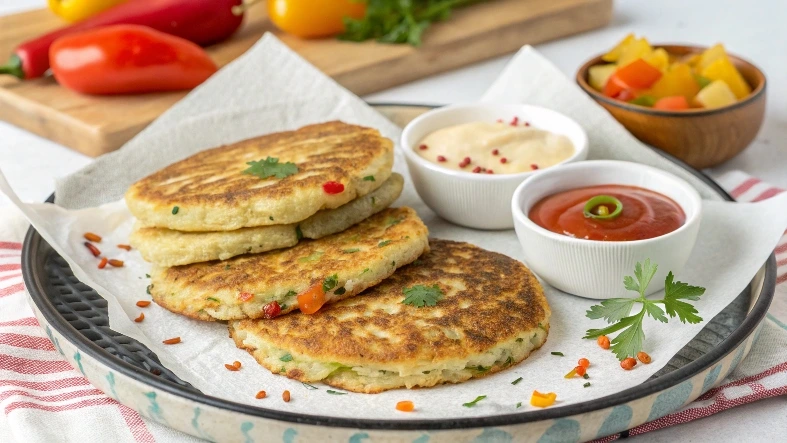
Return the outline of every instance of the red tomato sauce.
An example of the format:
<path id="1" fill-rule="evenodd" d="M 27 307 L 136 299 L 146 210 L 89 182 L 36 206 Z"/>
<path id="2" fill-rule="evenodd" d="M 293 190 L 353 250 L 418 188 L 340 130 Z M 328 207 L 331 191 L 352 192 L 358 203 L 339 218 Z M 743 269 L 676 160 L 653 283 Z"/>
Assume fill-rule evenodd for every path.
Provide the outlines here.
<path id="1" fill-rule="evenodd" d="M 685 213 L 677 203 L 665 195 L 639 187 L 619 185 L 601 185 L 570 190 L 551 195 L 539 201 L 530 211 L 529 218 L 541 227 L 559 234 L 582 239 L 606 241 L 630 241 L 654 238 L 676 230 L 686 222 Z M 622 204 L 623 210 L 616 218 L 604 220 L 586 217 L 584 213 L 585 204 L 592 198 L 599 195 L 607 195 L 617 198 Z M 614 206 L 608 208 L 610 212 L 614 211 Z"/>

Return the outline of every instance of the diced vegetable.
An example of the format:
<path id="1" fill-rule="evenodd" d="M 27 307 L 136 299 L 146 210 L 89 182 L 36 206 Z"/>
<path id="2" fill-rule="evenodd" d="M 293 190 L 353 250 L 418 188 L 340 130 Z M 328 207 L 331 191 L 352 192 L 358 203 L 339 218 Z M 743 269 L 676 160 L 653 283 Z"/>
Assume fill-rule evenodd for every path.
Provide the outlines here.
<path id="1" fill-rule="evenodd" d="M 590 67 L 588 73 L 588 82 L 593 88 L 599 91 L 603 90 L 609 78 L 618 67 L 614 64 L 607 64 L 605 65 L 598 65 Z"/>
<path id="2" fill-rule="evenodd" d="M 617 62 L 619 59 L 622 52 L 625 47 L 635 40 L 635 36 L 632 32 L 631 34 L 629 34 L 611 50 L 606 54 L 602 56 L 602 60 L 609 62 Z"/>
<path id="3" fill-rule="evenodd" d="M 726 56 L 720 58 L 713 62 L 700 72 L 701 75 L 713 81 L 722 80 L 726 83 L 738 99 L 744 98 L 751 93 L 751 88 L 735 67 Z"/>
<path id="4" fill-rule="evenodd" d="M 694 67 L 699 71 L 703 70 L 719 59 L 728 57 L 727 56 L 725 49 L 723 45 L 719 43 L 705 50 L 696 60 Z"/>
<path id="5" fill-rule="evenodd" d="M 532 406 L 540 407 L 544 408 L 553 405 L 556 399 L 556 394 L 551 392 L 549 393 L 541 393 L 535 390 L 534 390 L 532 394 L 530 402 Z"/>
<path id="6" fill-rule="evenodd" d="M 667 69 L 658 81 L 654 83 L 652 87 L 644 93 L 658 99 L 666 97 L 680 95 L 686 97 L 687 101 L 695 96 L 700 89 L 700 87 L 689 66 L 683 63 L 675 63 Z"/>
<path id="7" fill-rule="evenodd" d="M 653 107 L 654 109 L 669 110 L 684 110 L 690 108 L 687 100 L 684 96 L 680 95 L 681 96 L 677 96 L 665 97 L 657 100 Z"/>
<path id="8" fill-rule="evenodd" d="M 656 100 L 657 99 L 652 96 L 648 95 L 642 95 L 629 101 L 629 103 L 630 103 L 642 106 L 651 107 L 655 104 Z"/>
<path id="9" fill-rule="evenodd" d="M 633 41 L 623 48 L 618 63 L 619 66 L 624 66 L 638 59 L 643 58 L 651 54 L 653 50 L 646 38 L 640 38 Z"/>
<path id="10" fill-rule="evenodd" d="M 651 65 L 662 71 L 666 70 L 670 64 L 670 60 L 669 55 L 665 49 L 661 48 L 658 48 L 653 50 L 650 54 L 643 56 L 643 60 L 644 60 Z"/>
<path id="11" fill-rule="evenodd" d="M 615 71 L 610 77 L 604 89 L 604 94 L 611 97 L 616 97 L 622 91 L 628 89 L 647 89 L 657 81 L 662 75 L 661 71 L 641 59 L 637 59 Z"/>
<path id="12" fill-rule="evenodd" d="M 715 80 L 697 94 L 695 100 L 701 106 L 711 109 L 726 106 L 736 102 L 736 96 L 725 82 L 721 80 Z"/>

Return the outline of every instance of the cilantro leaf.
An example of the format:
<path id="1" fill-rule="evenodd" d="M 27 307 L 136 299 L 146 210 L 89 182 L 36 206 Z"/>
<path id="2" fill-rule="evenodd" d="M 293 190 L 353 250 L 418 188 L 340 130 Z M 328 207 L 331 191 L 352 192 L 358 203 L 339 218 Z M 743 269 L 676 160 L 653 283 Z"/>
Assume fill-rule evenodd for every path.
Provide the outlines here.
<path id="1" fill-rule="evenodd" d="M 403 293 L 405 294 L 405 298 L 402 303 L 420 308 L 426 306 L 435 306 L 440 299 L 445 295 L 436 283 L 431 287 L 420 285 L 416 285 L 412 287 L 403 289 Z"/>
<path id="2" fill-rule="evenodd" d="M 586 316 L 591 319 L 598 319 L 603 318 L 609 323 L 615 322 L 629 315 L 635 303 L 635 299 L 618 298 L 615 298 L 602 301 L 600 305 L 594 305 L 586 312 Z"/>
<path id="3" fill-rule="evenodd" d="M 687 323 L 695 324 L 704 320 L 696 314 L 699 313 L 694 306 L 686 302 L 681 301 L 681 299 L 696 301 L 704 294 L 705 288 L 689 285 L 679 281 L 675 281 L 671 271 L 667 277 L 665 283 L 665 297 L 663 302 L 668 315 L 672 317 L 678 316 L 679 320 L 683 323 Z"/>
<path id="4" fill-rule="evenodd" d="M 473 407 L 479 402 L 488 397 L 485 395 L 481 395 L 477 397 L 472 401 L 467 403 L 463 403 L 463 406 L 466 407 Z"/>
<path id="5" fill-rule="evenodd" d="M 678 317 L 681 322 L 695 324 L 703 321 L 696 308 L 685 300 L 696 301 L 704 294 L 705 288 L 690 285 L 675 280 L 672 272 L 668 273 L 665 282 L 665 295 L 663 300 L 652 300 L 645 298 L 649 284 L 657 272 L 658 266 L 647 259 L 643 264 L 638 262 L 635 267 L 634 277 L 628 276 L 624 277 L 624 286 L 628 289 L 639 293 L 639 297 L 630 299 L 609 299 L 591 307 L 586 313 L 587 318 L 606 320 L 610 325 L 604 328 L 587 330 L 583 338 L 590 339 L 620 331 L 611 341 L 611 349 L 620 360 L 636 355 L 642 348 L 645 337 L 643 326 L 644 317 L 648 316 L 662 323 L 668 323 L 670 318 Z M 637 314 L 629 315 L 635 303 L 641 304 L 642 308 Z M 664 304 L 663 310 L 658 304 Z"/>
<path id="6" fill-rule="evenodd" d="M 278 158 L 268 157 L 263 160 L 247 162 L 250 167 L 243 171 L 244 174 L 254 175 L 260 178 L 265 179 L 274 176 L 277 178 L 281 179 L 297 173 L 298 169 L 297 165 L 291 162 L 284 163 L 280 163 Z"/>
<path id="7" fill-rule="evenodd" d="M 333 274 L 325 279 L 322 286 L 325 293 L 337 286 L 338 282 L 338 276 L 337 274 Z"/>

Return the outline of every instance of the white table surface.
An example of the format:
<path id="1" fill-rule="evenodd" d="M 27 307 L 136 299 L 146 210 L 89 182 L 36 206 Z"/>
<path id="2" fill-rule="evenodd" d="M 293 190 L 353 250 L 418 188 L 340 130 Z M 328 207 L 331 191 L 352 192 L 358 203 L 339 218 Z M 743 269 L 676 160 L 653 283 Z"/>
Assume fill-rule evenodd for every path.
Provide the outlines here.
<path id="1" fill-rule="evenodd" d="M 652 42 L 682 42 L 707 45 L 722 41 L 729 50 L 757 64 L 768 76 L 768 101 L 765 124 L 755 142 L 742 154 L 709 172 L 713 174 L 739 169 L 778 186 L 787 187 L 787 73 L 787 0 L 617 0 L 613 21 L 609 27 L 537 46 L 539 50 L 569 76 L 590 56 L 610 47 L 630 31 L 645 36 Z M 89 163 L 90 159 L 54 143 L 0 121 L 0 167 L 23 200 L 43 200 L 53 191 L 53 178 L 68 174 Z M 787 397 L 778 397 L 743 406 L 694 422 L 649 433 L 636 438 L 641 441 L 666 442 L 787 441 Z M 477 100 L 504 67 L 509 57 L 496 59 L 371 95 L 365 98 L 374 102 L 444 104 Z M 45 6 L 45 0 L 0 0 L 0 15 Z M 0 212 L 8 202 L 0 195 Z"/>

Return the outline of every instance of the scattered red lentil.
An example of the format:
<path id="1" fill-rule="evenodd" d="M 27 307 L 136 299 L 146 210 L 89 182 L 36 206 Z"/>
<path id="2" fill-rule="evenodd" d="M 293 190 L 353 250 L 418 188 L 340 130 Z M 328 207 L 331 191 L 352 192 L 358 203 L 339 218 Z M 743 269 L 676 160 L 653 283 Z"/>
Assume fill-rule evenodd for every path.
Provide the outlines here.
<path id="1" fill-rule="evenodd" d="M 584 367 L 584 368 L 588 368 L 590 364 L 589 360 L 586 358 L 580 358 L 578 361 L 578 365 Z"/>
<path id="2" fill-rule="evenodd" d="M 84 234 L 84 238 L 89 241 L 99 243 L 102 241 L 102 237 L 96 234 L 88 232 Z"/>
<path id="3" fill-rule="evenodd" d="M 428 148 L 429 147 L 425 144 L 421 144 L 419 147 L 420 150 L 427 150 Z"/>
<path id="4" fill-rule="evenodd" d="M 498 149 L 494 149 L 492 152 L 492 154 L 496 156 L 499 155 L 499 151 Z"/>
<path id="5" fill-rule="evenodd" d="M 237 297 L 239 301 L 244 302 L 246 302 L 252 299 L 253 298 L 253 294 L 248 292 L 240 292 Z"/>
<path id="6" fill-rule="evenodd" d="M 108 262 L 111 266 L 116 267 L 122 267 L 124 266 L 124 262 L 120 260 L 114 259 L 109 259 Z"/>
<path id="7" fill-rule="evenodd" d="M 476 166 L 472 171 L 474 173 L 480 173 L 482 168 L 480 166 Z"/>
<path id="8" fill-rule="evenodd" d="M 504 164 L 507 163 L 507 158 L 504 157 L 500 159 L 500 163 Z"/>
<path id="9" fill-rule="evenodd" d="M 267 304 L 263 307 L 264 318 L 268 319 L 277 317 L 281 312 L 281 306 L 275 301 Z"/>
<path id="10" fill-rule="evenodd" d="M 136 306 L 139 307 L 146 307 L 150 305 L 152 303 L 149 301 L 145 300 L 141 300 L 136 302 Z"/>
<path id="11" fill-rule="evenodd" d="M 641 351 L 637 353 L 637 359 L 644 364 L 650 364 L 652 360 L 648 353 Z"/>
<path id="12" fill-rule="evenodd" d="M 585 375 L 587 370 L 586 367 L 582 366 L 576 366 L 575 369 L 576 374 L 581 377 Z"/>
<path id="13" fill-rule="evenodd" d="M 168 339 L 162 341 L 162 343 L 169 345 L 172 344 L 177 344 L 181 342 L 181 338 L 179 337 L 176 337 Z"/>
<path id="14" fill-rule="evenodd" d="M 398 401 L 396 405 L 396 409 L 403 412 L 410 412 L 414 411 L 414 403 L 411 401 Z"/>
<path id="15" fill-rule="evenodd" d="M 604 335 L 597 337 L 597 342 L 601 348 L 605 349 L 609 349 L 610 347 L 610 341 L 608 337 Z"/>
<path id="16" fill-rule="evenodd" d="M 620 366 L 625 370 L 630 370 L 634 368 L 635 365 L 636 367 L 637 362 L 634 358 L 630 357 L 627 358 L 621 361 Z"/>
<path id="17" fill-rule="evenodd" d="M 291 398 L 290 393 L 290 391 L 286 390 L 285 390 L 282 395 L 282 399 L 286 402 L 289 402 Z"/>
<path id="18" fill-rule="evenodd" d="M 329 181 L 323 184 L 323 189 L 326 194 L 332 195 L 341 193 L 345 190 L 345 186 L 341 183 L 333 181 Z"/>
<path id="19" fill-rule="evenodd" d="M 532 170 L 538 170 L 539 168 L 540 167 L 536 164 L 531 164 L 530 166 Z"/>
<path id="20" fill-rule="evenodd" d="M 443 155 L 438 155 L 437 158 L 438 162 L 445 162 L 447 160 L 446 157 L 442 156 Z"/>
<path id="21" fill-rule="evenodd" d="M 102 258 L 97 267 L 99 268 L 97 269 L 104 269 L 106 266 L 108 262 L 108 260 L 106 257 L 102 257 Z"/>
<path id="22" fill-rule="evenodd" d="M 138 323 L 143 321 L 145 317 L 144 314 L 145 313 L 140 313 L 140 315 L 136 318 L 133 320 Z"/>
<path id="23" fill-rule="evenodd" d="M 84 242 L 84 244 L 90 251 L 93 255 L 94 257 L 98 257 L 101 253 L 99 249 L 94 245 L 88 242 Z"/>
<path id="24" fill-rule="evenodd" d="M 127 251 L 129 251 L 133 248 L 129 245 L 123 244 L 118 244 L 117 247 L 121 249 L 123 249 Z"/>
<path id="25" fill-rule="evenodd" d="M 230 371 L 237 371 L 241 368 L 235 366 L 231 364 L 224 364 L 225 368 Z"/>
<path id="26" fill-rule="evenodd" d="M 266 398 L 267 395 L 266 391 L 262 390 L 255 395 L 256 400 L 257 399 L 262 399 Z"/>

